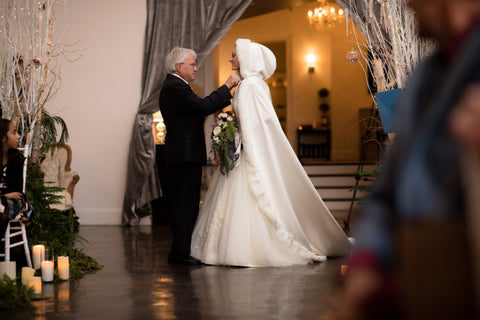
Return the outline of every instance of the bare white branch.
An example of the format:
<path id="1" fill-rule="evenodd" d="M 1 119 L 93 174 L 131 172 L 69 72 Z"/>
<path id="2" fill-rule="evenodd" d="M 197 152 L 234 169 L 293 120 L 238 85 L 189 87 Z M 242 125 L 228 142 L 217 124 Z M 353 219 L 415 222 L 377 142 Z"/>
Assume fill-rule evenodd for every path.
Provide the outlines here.
<path id="1" fill-rule="evenodd" d="M 366 48 L 369 55 L 363 54 L 361 55 L 369 67 L 378 91 L 383 91 L 398 88 L 404 88 L 413 69 L 422 58 L 434 51 L 435 47 L 432 43 L 421 39 L 417 36 L 416 23 L 414 13 L 408 6 L 405 0 L 347 0 L 345 10 L 364 36 L 360 37 L 355 34 L 355 28 L 352 28 L 359 51 L 364 53 Z"/>

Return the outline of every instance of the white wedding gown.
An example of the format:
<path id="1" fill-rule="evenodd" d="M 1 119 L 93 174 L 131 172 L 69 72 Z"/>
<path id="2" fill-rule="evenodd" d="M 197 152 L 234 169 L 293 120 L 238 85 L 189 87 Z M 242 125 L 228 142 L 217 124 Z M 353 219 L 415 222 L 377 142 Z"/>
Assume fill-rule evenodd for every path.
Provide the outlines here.
<path id="1" fill-rule="evenodd" d="M 324 261 L 327 256 L 341 256 L 347 254 L 350 246 L 348 239 L 327 208 L 309 179 L 283 132 L 273 107 L 268 86 L 263 79 L 270 77 L 275 68 L 275 58 L 269 49 L 248 40 L 238 39 L 237 50 L 243 80 L 235 92 L 232 106 L 239 119 L 242 147 L 241 155 L 237 166 L 230 173 L 228 177 L 216 170 L 213 176 L 193 232 L 191 250 L 191 255 L 207 264 L 260 267 L 267 266 L 285 266 L 305 264 L 315 261 Z M 255 59 L 249 58 L 251 54 Z"/>

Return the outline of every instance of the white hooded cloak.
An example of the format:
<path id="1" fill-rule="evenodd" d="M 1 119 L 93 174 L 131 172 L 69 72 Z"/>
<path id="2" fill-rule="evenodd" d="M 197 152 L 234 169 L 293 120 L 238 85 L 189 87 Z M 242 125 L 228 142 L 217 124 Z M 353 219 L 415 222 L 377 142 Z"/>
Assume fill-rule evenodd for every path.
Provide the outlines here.
<path id="1" fill-rule="evenodd" d="M 226 177 L 217 171 L 214 175 L 199 214 L 192 238 L 191 255 L 207 264 L 242 266 L 286 266 L 326 260 L 326 256 L 341 256 L 347 254 L 350 246 L 348 239 L 321 199 L 298 159 L 283 131 L 273 107 L 268 86 L 265 82 L 275 71 L 276 61 L 274 54 L 264 46 L 246 39 L 239 39 L 235 42 L 242 80 L 235 92 L 232 106 L 239 119 L 242 147 L 240 159 L 236 167 Z"/>

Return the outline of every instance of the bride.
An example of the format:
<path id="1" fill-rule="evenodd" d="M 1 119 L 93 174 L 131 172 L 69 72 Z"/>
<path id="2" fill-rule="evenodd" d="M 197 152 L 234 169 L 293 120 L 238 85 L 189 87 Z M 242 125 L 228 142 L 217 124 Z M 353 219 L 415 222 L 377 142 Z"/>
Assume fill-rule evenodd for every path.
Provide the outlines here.
<path id="1" fill-rule="evenodd" d="M 193 232 L 191 248 L 191 255 L 206 264 L 255 267 L 300 265 L 316 261 L 324 261 L 327 256 L 341 256 L 347 254 L 350 246 L 348 239 L 327 208 L 309 179 L 283 132 L 272 105 L 269 89 L 264 80 L 269 78 L 276 69 L 276 60 L 274 54 L 264 46 L 246 39 L 237 39 L 230 61 L 233 69 L 240 73 L 242 80 L 234 94 L 232 107 L 238 118 L 242 145 L 241 155 L 234 169 L 227 175 L 223 175 L 217 170 L 213 176 Z"/>

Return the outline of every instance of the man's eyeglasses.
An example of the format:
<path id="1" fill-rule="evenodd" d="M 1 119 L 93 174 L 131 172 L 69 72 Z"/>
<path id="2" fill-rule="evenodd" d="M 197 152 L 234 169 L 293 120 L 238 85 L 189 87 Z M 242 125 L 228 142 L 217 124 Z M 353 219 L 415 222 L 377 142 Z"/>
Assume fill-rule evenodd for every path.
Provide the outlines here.
<path id="1" fill-rule="evenodd" d="M 193 67 L 196 67 L 196 63 L 186 64 L 188 63 L 179 63 L 181 64 L 185 64 L 189 65 Z"/>

